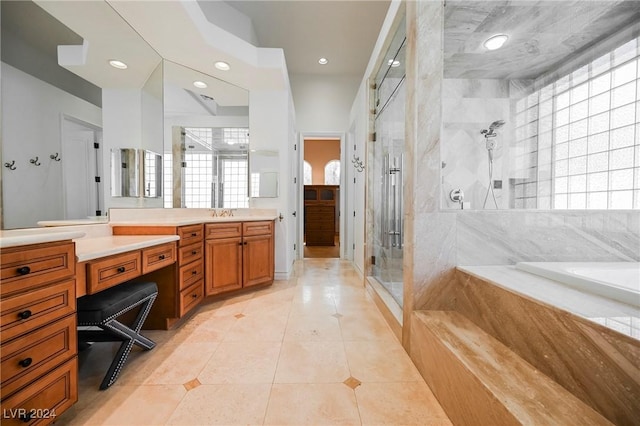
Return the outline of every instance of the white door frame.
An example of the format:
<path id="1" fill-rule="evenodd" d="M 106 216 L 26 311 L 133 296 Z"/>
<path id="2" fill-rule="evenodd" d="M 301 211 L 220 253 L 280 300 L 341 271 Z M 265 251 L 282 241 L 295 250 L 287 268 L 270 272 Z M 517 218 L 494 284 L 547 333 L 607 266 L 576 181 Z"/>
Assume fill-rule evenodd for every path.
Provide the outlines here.
<path id="1" fill-rule="evenodd" d="M 346 234 L 345 208 L 346 192 L 345 178 L 346 164 L 346 145 L 345 147 L 346 135 L 344 132 L 301 132 L 299 136 L 298 163 L 299 167 L 298 174 L 298 190 L 297 239 L 297 259 L 304 259 L 304 192 L 304 174 L 303 170 L 304 160 L 304 143 L 305 139 L 340 139 L 340 197 L 339 202 L 340 212 L 339 229 L 341 245 L 340 246 L 340 257 L 342 260 L 345 256 L 345 244 L 342 243 L 343 239 Z"/>

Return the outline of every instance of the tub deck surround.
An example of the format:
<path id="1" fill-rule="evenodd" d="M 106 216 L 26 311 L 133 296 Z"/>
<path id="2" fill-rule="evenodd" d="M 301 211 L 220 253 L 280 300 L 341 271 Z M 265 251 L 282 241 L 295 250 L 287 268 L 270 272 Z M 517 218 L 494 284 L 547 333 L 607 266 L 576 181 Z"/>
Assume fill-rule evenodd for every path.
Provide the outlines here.
<path id="1" fill-rule="evenodd" d="M 458 425 L 486 425 L 490 424 L 509 425 L 541 425 L 564 424 L 613 425 L 609 421 L 568 391 L 511 351 L 503 344 L 480 329 L 459 313 L 442 311 L 415 311 L 412 315 L 413 326 L 412 343 L 413 358 L 420 361 L 421 370 L 427 372 L 425 379 L 453 422 Z M 424 368 L 428 364 L 437 365 L 437 368 Z"/>
<path id="2" fill-rule="evenodd" d="M 513 266 L 458 267 L 454 278 L 432 289 L 425 311 L 452 311 L 463 316 L 482 331 L 493 338 L 615 424 L 635 424 L 640 415 L 640 341 L 637 336 L 639 311 L 634 307 L 595 295 L 586 294 L 547 279 L 516 270 Z M 420 359 L 422 353 L 429 350 L 427 342 L 412 334 L 410 349 L 412 357 L 424 377 L 428 377 L 438 365 Z M 413 320 L 412 328 L 418 324 Z M 434 391 L 439 400 L 443 399 Z"/>

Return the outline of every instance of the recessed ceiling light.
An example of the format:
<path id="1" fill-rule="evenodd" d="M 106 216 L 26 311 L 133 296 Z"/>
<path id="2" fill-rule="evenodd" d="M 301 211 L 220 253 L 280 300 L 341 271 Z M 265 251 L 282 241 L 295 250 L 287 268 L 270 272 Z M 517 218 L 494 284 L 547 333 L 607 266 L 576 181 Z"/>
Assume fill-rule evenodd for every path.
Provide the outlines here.
<path id="1" fill-rule="evenodd" d="M 328 63 L 328 59 L 323 57 L 321 57 L 318 61 L 318 63 L 322 65 L 326 65 Z"/>
<path id="2" fill-rule="evenodd" d="M 486 40 L 483 44 L 486 49 L 491 50 L 496 50 L 502 47 L 507 40 L 508 40 L 508 36 L 504 34 L 499 34 L 493 36 Z"/>
<path id="3" fill-rule="evenodd" d="M 109 64 L 113 67 L 120 69 L 126 69 L 129 67 L 124 62 L 117 60 L 109 60 Z"/>
<path id="4" fill-rule="evenodd" d="M 195 87 L 203 89 L 208 87 L 208 85 L 204 82 L 200 81 L 196 81 L 192 83 Z"/>
<path id="5" fill-rule="evenodd" d="M 219 61 L 215 62 L 215 67 L 220 70 L 225 71 L 231 70 L 230 69 L 230 65 L 226 62 L 222 61 Z"/>
<path id="6" fill-rule="evenodd" d="M 400 65 L 400 61 L 392 59 L 389 59 L 388 61 L 388 65 L 392 67 L 398 67 Z"/>

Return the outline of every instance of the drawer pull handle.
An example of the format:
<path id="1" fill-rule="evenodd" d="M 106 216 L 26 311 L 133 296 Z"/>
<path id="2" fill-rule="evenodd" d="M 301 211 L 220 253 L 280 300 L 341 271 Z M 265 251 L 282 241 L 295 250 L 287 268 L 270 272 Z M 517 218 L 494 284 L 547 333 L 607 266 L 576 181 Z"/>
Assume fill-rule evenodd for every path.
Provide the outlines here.
<path id="1" fill-rule="evenodd" d="M 197 235 L 197 233 L 193 232 L 195 233 L 191 233 L 192 238 L 193 237 L 196 237 Z"/>
<path id="2" fill-rule="evenodd" d="M 18 317 L 23 320 L 25 320 L 29 318 L 32 314 L 33 313 L 29 310 L 26 310 L 19 313 L 18 312 Z"/>
<path id="3" fill-rule="evenodd" d="M 196 255 L 197 254 L 197 250 L 192 250 L 191 253 L 192 255 Z"/>
<path id="4" fill-rule="evenodd" d="M 246 240 L 243 244 L 243 245 L 247 245 L 247 244 Z"/>
<path id="5" fill-rule="evenodd" d="M 165 255 L 163 254 L 161 255 L 159 255 L 159 260 L 163 260 L 165 259 Z"/>
<path id="6" fill-rule="evenodd" d="M 122 273 L 126 271 L 126 268 L 123 266 L 119 267 L 118 266 L 117 271 L 118 273 Z"/>
<path id="7" fill-rule="evenodd" d="M 28 357 L 18 362 L 19 365 L 24 368 L 29 367 L 32 363 L 32 358 Z"/>
<path id="8" fill-rule="evenodd" d="M 22 266 L 24 267 L 17 268 L 17 273 L 21 275 L 25 275 L 30 273 L 31 271 L 30 267 L 28 266 Z"/>
<path id="9" fill-rule="evenodd" d="M 192 294 L 192 298 L 194 298 L 194 299 L 198 297 L 197 294 Z"/>
<path id="10" fill-rule="evenodd" d="M 244 244 L 241 242 L 239 242 L 238 245 L 241 246 Z"/>
<path id="11" fill-rule="evenodd" d="M 193 270 L 192 273 L 192 275 L 197 275 L 198 273 L 198 271 L 197 270 Z"/>
<path id="12" fill-rule="evenodd" d="M 19 418 L 22 422 L 27 423 L 29 423 L 32 419 L 32 414 L 30 413 L 29 413 L 19 416 Z"/>

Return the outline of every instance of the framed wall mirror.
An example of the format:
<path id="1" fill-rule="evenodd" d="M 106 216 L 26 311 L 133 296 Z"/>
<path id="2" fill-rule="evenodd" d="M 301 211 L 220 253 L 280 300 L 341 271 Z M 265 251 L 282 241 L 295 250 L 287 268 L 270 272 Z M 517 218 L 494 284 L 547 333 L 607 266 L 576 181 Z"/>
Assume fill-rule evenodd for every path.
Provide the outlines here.
<path id="1" fill-rule="evenodd" d="M 149 150 L 142 150 L 141 156 L 142 160 L 143 194 L 144 197 L 149 198 L 158 198 L 162 196 L 162 170 L 163 164 L 161 155 Z"/>
<path id="2" fill-rule="evenodd" d="M 278 197 L 278 193 L 279 189 L 278 184 L 279 156 L 278 151 L 256 150 L 252 150 L 250 154 L 250 196 L 253 198 L 273 198 Z"/>
<path id="3" fill-rule="evenodd" d="M 111 149 L 111 197 L 138 197 L 140 193 L 139 189 L 140 185 L 140 159 L 138 150 L 134 149 Z"/>

